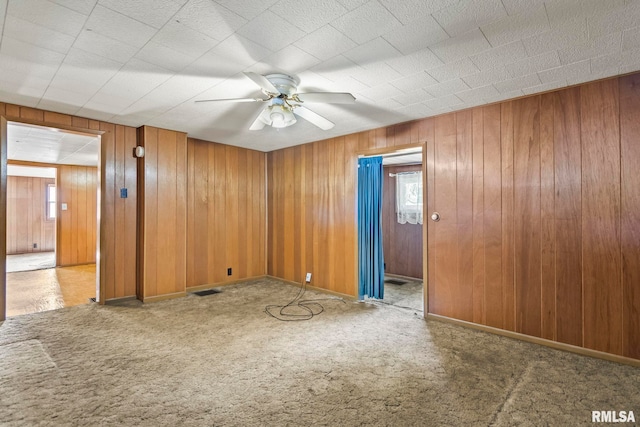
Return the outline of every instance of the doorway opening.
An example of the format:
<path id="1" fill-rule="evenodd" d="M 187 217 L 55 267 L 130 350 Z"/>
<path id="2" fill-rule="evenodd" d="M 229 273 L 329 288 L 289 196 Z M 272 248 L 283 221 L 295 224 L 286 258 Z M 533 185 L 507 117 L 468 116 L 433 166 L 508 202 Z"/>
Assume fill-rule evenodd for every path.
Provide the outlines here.
<path id="1" fill-rule="evenodd" d="M 380 224 L 381 245 L 383 253 L 383 262 L 379 267 L 377 263 L 368 263 L 374 271 L 373 278 L 381 274 L 377 270 L 381 267 L 383 275 L 380 291 L 375 298 L 379 302 L 417 311 L 424 312 L 424 258 L 423 243 L 424 239 L 423 222 L 424 200 L 423 148 L 419 146 L 372 155 L 361 155 L 360 158 L 382 156 L 382 190 Z M 362 258 L 359 257 L 359 271 L 362 271 Z M 359 193 L 359 209 L 362 200 Z M 372 233 L 369 237 L 374 238 Z"/>
<path id="2" fill-rule="evenodd" d="M 99 294 L 99 282 L 96 264 L 99 243 L 97 237 L 99 204 L 98 177 L 100 136 L 79 132 L 8 121 L 7 132 L 6 282 L 6 317 L 55 309 L 88 303 Z"/>

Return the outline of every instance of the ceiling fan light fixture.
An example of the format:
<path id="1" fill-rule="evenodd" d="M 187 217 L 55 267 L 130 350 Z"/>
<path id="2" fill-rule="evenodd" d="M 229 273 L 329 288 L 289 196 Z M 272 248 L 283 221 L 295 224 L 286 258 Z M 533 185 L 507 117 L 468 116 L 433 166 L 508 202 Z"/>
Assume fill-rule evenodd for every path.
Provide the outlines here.
<path id="1" fill-rule="evenodd" d="M 267 119 L 265 123 L 275 128 L 284 128 L 292 125 L 296 123 L 296 119 L 291 109 L 284 105 L 273 105 L 268 107 L 266 117 L 262 117 Z"/>

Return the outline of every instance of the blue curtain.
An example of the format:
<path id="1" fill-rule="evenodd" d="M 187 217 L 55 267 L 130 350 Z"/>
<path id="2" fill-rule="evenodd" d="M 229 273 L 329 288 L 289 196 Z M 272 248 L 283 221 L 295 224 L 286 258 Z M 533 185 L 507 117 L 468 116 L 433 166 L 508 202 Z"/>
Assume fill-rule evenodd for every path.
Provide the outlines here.
<path id="1" fill-rule="evenodd" d="M 383 174 L 382 157 L 360 158 L 358 164 L 358 246 L 359 268 L 359 300 L 366 296 L 381 299 L 383 298 L 384 270 L 382 235 L 382 196 Z"/>

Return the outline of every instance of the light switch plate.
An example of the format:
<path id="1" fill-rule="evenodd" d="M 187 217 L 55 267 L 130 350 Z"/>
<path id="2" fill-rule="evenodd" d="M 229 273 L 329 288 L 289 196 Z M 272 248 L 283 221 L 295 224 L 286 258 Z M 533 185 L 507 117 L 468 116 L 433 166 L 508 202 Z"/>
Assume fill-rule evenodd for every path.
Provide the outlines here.
<path id="1" fill-rule="evenodd" d="M 61 206 L 61 210 L 66 211 L 67 209 L 67 205 L 66 203 L 62 203 Z"/>

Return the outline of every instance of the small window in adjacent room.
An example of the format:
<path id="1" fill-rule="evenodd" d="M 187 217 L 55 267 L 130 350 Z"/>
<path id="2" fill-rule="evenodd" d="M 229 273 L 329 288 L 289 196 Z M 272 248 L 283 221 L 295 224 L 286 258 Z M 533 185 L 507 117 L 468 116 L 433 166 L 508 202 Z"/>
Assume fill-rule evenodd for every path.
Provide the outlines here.
<path id="1" fill-rule="evenodd" d="M 51 220 L 56 218 L 56 186 L 53 184 L 48 184 L 46 189 L 47 209 L 47 219 Z"/>
<path id="2" fill-rule="evenodd" d="M 423 224 L 423 194 L 422 171 L 410 172 L 398 173 L 396 176 L 396 201 L 397 221 L 402 224 L 410 223 L 411 224 Z"/>

